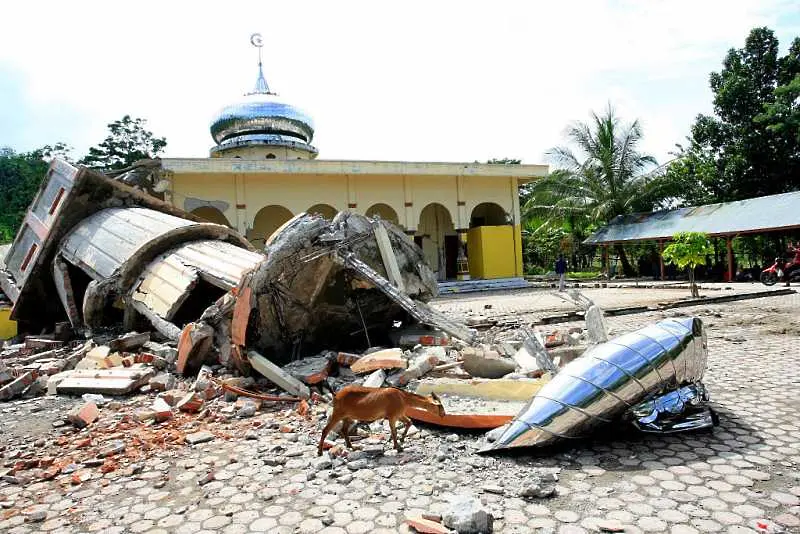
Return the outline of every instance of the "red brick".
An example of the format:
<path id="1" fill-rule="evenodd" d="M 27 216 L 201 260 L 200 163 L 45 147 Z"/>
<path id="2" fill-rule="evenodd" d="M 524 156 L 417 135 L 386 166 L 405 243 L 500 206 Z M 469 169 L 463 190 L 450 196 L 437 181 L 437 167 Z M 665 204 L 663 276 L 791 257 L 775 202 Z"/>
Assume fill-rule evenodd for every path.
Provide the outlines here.
<path id="1" fill-rule="evenodd" d="M 183 397 L 177 404 L 176 406 L 180 411 L 194 413 L 199 412 L 203 407 L 205 401 L 202 395 L 191 392 Z"/>
<path id="2" fill-rule="evenodd" d="M 79 428 L 84 428 L 94 422 L 99 416 L 99 412 L 98 408 L 94 402 L 88 402 L 82 406 L 71 411 L 68 416 L 68 420 L 74 425 Z"/>
<path id="3" fill-rule="evenodd" d="M 404 522 L 417 532 L 427 534 L 447 534 L 451 532 L 450 530 L 440 523 L 418 517 L 419 518 L 408 518 Z"/>

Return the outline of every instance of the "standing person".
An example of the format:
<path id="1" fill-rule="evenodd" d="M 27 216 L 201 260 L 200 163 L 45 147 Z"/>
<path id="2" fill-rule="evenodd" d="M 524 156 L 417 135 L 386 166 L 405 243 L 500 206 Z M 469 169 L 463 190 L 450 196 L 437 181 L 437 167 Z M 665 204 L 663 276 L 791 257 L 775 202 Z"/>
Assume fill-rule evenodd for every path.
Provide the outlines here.
<path id="1" fill-rule="evenodd" d="M 794 246 L 790 241 L 788 248 L 790 253 L 794 253 L 794 258 L 790 266 L 786 268 L 784 275 L 785 275 L 785 286 L 788 287 L 790 286 L 790 278 L 793 272 L 800 269 L 800 244 Z"/>
<path id="2" fill-rule="evenodd" d="M 565 291 L 565 281 L 567 269 L 567 263 L 564 258 L 563 254 L 559 254 L 559 256 L 555 264 L 555 271 L 559 278 L 559 291 Z"/>

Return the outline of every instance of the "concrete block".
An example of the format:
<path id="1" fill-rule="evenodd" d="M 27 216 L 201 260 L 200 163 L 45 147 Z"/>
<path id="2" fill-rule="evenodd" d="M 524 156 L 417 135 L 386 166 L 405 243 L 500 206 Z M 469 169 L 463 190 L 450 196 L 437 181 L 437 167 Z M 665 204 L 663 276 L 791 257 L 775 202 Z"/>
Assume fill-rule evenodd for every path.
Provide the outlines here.
<path id="1" fill-rule="evenodd" d="M 252 367 L 258 372 L 279 387 L 292 395 L 305 399 L 310 397 L 310 391 L 307 386 L 255 351 L 248 351 L 248 358 Z"/>
<path id="2" fill-rule="evenodd" d="M 185 436 L 185 440 L 187 444 L 192 445 L 200 444 L 214 440 L 215 436 L 211 432 L 205 431 L 201 431 L 195 433 L 189 434 Z"/>
<path id="3" fill-rule="evenodd" d="M 513 359 L 502 358 L 496 351 L 479 349 L 479 348 L 467 347 L 461 351 L 463 362 L 463 369 L 469 374 L 474 377 L 497 379 L 514 372 L 517 368 L 517 362 Z"/>

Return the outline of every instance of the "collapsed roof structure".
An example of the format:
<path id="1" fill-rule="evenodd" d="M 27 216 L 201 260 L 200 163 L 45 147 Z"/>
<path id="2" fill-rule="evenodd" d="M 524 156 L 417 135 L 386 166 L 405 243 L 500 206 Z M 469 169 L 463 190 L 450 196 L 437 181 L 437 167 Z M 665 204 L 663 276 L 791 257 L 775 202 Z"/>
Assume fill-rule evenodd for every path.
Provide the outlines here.
<path id="1" fill-rule="evenodd" d="M 48 329 L 58 322 L 67 320 L 75 330 L 89 330 L 118 325 L 130 330 L 150 325 L 166 338 L 179 343 L 179 369 L 188 362 L 200 363 L 211 353 L 227 366 L 245 369 L 244 346 L 266 352 L 269 357 L 284 361 L 322 349 L 364 347 L 387 340 L 395 321 L 431 324 L 469 342 L 474 332 L 443 317 L 424 304 L 438 294 L 435 278 L 418 248 L 390 223 L 342 211 L 332 222 L 317 215 L 299 214 L 272 235 L 263 252 L 256 251 L 244 237 L 226 226 L 205 222 L 144 192 L 96 172 L 55 159 L 0 270 L 0 286 L 13 303 L 12 315 L 27 332 Z"/>

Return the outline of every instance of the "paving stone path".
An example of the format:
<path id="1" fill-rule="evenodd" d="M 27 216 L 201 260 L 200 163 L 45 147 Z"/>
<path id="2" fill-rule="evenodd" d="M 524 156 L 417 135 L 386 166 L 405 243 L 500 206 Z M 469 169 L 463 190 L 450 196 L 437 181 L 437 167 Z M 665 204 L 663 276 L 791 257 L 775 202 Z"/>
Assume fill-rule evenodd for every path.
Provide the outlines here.
<path id="1" fill-rule="evenodd" d="M 373 533 L 410 532 L 403 522 L 406 516 L 443 513 L 453 493 L 477 494 L 495 517 L 495 533 L 554 532 L 568 534 L 595 532 L 610 522 L 623 525 L 626 533 L 699 533 L 800 532 L 800 328 L 797 323 L 800 298 L 794 295 L 722 305 L 610 318 L 608 326 L 619 333 L 674 314 L 700 315 L 708 327 L 710 358 L 705 381 L 722 422 L 711 432 L 665 436 L 641 434 L 618 428 L 571 447 L 532 454 L 491 457 L 474 455 L 482 437 L 423 428 L 409 438 L 404 453 L 377 453 L 374 441 L 362 440 L 365 449 L 345 459 L 315 456 L 317 433 L 289 432 L 266 423 L 253 435 L 221 439 L 152 457 L 138 474 L 100 473 L 76 486 L 58 479 L 21 486 L 0 481 L 0 532 L 18 534 L 38 532 L 175 533 Z M 524 500 L 518 494 L 536 469 L 558 472 L 557 496 L 547 499 Z M 0 405 L 0 428 L 16 417 L 48 418 L 48 401 L 38 399 Z"/>

